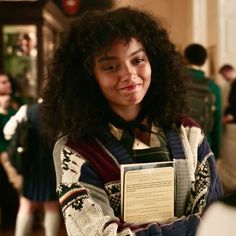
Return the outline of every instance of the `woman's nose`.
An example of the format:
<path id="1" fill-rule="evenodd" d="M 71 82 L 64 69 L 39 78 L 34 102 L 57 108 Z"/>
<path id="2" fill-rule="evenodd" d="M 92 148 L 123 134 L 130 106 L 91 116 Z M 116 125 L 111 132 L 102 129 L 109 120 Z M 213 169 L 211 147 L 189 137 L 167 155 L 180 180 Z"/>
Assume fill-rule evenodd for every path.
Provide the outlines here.
<path id="1" fill-rule="evenodd" d="M 126 66 L 123 70 L 123 72 L 121 76 L 121 79 L 124 80 L 130 80 L 135 78 L 136 77 L 136 73 L 135 69 L 130 66 Z"/>

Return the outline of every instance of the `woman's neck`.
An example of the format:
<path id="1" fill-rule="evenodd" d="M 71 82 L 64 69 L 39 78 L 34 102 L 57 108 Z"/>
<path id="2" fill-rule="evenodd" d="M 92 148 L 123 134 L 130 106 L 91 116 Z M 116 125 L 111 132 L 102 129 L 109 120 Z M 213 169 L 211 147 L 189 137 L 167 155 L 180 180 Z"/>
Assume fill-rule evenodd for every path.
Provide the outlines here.
<path id="1" fill-rule="evenodd" d="M 141 106 L 129 106 L 131 107 L 127 107 L 123 109 L 117 109 L 111 108 L 113 111 L 114 112 L 120 116 L 120 117 L 126 121 L 131 121 L 135 119 L 138 115 L 141 109 Z"/>

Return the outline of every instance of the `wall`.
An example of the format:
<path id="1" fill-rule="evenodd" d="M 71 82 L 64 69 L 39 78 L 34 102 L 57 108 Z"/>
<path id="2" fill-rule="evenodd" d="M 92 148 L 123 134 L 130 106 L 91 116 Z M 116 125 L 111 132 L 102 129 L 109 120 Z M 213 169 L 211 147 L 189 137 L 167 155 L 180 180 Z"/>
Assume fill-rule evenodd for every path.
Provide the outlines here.
<path id="1" fill-rule="evenodd" d="M 217 40 L 218 38 L 217 47 L 217 58 L 216 63 L 218 68 L 222 65 L 226 63 L 232 64 L 236 69 L 236 32 L 235 28 L 236 24 L 236 1 L 234 0 L 217 0 L 218 24 L 217 31 L 218 29 Z M 224 106 L 226 105 L 227 101 L 227 97 L 229 89 L 229 84 L 222 80 L 222 79 L 218 74 L 218 79 L 220 82 L 222 89 L 223 98 L 223 102 Z"/>
<path id="2" fill-rule="evenodd" d="M 160 17 L 168 31 L 172 40 L 177 46 L 180 51 L 182 51 L 186 44 L 191 41 L 192 29 L 191 24 L 192 26 L 191 13 L 191 1 L 187 0 L 154 0 L 156 1 L 150 0 L 114 0 L 114 7 L 129 6 L 137 7 L 138 8 L 147 10 Z"/>

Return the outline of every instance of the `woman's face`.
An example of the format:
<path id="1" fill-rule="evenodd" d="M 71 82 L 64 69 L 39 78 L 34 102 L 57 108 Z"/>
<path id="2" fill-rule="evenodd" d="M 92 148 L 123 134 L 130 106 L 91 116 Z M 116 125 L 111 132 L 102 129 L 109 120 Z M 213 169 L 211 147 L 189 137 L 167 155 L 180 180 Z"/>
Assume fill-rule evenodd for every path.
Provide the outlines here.
<path id="1" fill-rule="evenodd" d="M 141 103 L 150 85 L 151 79 L 151 67 L 143 46 L 140 42 L 133 38 L 128 44 L 123 41 L 115 41 L 112 46 L 110 50 L 96 57 L 95 56 L 95 61 L 94 74 L 98 84 L 104 96 L 107 100 L 109 104 L 111 109 L 122 116 L 126 111 L 131 109 L 137 113 L 138 113 L 141 108 Z"/>

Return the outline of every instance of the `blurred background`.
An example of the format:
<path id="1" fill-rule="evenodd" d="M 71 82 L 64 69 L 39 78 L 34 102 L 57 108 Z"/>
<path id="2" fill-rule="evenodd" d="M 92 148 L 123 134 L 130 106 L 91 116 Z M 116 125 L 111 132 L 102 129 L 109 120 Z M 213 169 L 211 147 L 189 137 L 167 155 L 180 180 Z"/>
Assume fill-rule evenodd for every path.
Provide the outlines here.
<path id="1" fill-rule="evenodd" d="M 207 49 L 208 55 L 207 61 L 204 65 L 203 69 L 207 76 L 211 77 L 220 86 L 222 93 L 222 110 L 226 105 L 229 88 L 229 84 L 225 82 L 218 72 L 221 65 L 226 63 L 236 66 L 236 0 L 23 0 L 14 0 L 8 1 L 4 0 L 0 0 L 0 71 L 4 72 L 10 77 L 13 88 L 26 103 L 38 97 L 40 88 L 47 72 L 47 65 L 53 53 L 59 44 L 64 33 L 69 27 L 71 22 L 82 13 L 89 9 L 104 9 L 115 8 L 123 6 L 131 6 L 147 10 L 160 17 L 177 49 L 182 53 L 187 45 L 194 43 L 198 43 L 202 45 Z M 9 191 L 10 195 L 5 197 L 10 199 L 15 197 L 15 204 L 12 205 L 13 210 L 8 214 L 9 230 L 1 231 L 4 226 L 4 217 L 0 209 L 0 235 L 10 236 L 14 234 L 14 221 L 18 206 L 17 199 L 17 195 Z M 41 221 L 40 214 L 36 218 L 36 224 Z M 61 235 L 66 235 L 62 224 Z M 39 230 L 35 235 L 43 235 L 42 230 Z M 3 192 L 0 185 L 0 194 L 4 193 Z"/>

